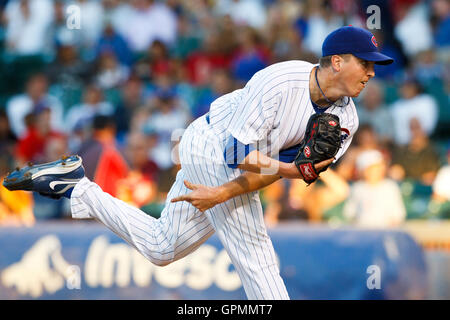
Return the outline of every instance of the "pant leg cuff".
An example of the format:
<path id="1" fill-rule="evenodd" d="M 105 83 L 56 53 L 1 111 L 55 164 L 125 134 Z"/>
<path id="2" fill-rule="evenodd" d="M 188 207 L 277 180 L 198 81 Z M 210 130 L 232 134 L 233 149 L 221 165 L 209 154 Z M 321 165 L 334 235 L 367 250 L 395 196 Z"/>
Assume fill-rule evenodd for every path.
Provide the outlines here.
<path id="1" fill-rule="evenodd" d="M 94 217 L 90 213 L 89 206 L 84 202 L 83 197 L 84 193 L 90 188 L 94 185 L 87 177 L 82 178 L 75 186 L 72 193 L 70 200 L 70 204 L 72 216 L 72 218 L 77 219 L 88 219 Z"/>

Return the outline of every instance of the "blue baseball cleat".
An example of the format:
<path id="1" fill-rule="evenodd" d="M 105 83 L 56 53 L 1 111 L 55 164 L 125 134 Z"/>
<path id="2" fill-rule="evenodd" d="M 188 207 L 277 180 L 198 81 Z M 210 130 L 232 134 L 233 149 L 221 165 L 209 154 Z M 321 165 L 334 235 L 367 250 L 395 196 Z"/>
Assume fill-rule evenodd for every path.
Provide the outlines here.
<path id="1" fill-rule="evenodd" d="M 81 180 L 85 175 L 81 157 L 75 155 L 68 157 L 63 157 L 59 160 L 53 162 L 36 165 L 30 163 L 25 167 L 21 169 L 18 168 L 4 179 L 3 184 L 10 191 L 18 190 L 33 191 L 52 198 L 58 199 L 63 196 L 69 198 L 73 189 L 77 182 Z"/>

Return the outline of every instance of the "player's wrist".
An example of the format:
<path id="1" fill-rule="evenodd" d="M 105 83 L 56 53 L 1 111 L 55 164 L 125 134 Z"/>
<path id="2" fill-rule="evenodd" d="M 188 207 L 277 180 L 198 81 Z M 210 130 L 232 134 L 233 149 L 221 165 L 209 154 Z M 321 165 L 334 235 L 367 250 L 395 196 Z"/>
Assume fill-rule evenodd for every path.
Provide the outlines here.
<path id="1" fill-rule="evenodd" d="M 293 178 L 302 178 L 300 177 L 300 173 L 299 171 L 293 162 L 292 163 L 288 163 L 280 162 L 278 174 L 283 177 L 286 178 L 292 179 Z"/>
<path id="2" fill-rule="evenodd" d="M 216 194 L 216 202 L 219 203 L 217 204 L 222 203 L 232 198 L 232 190 L 231 190 L 224 185 L 223 185 L 216 187 L 214 191 Z"/>

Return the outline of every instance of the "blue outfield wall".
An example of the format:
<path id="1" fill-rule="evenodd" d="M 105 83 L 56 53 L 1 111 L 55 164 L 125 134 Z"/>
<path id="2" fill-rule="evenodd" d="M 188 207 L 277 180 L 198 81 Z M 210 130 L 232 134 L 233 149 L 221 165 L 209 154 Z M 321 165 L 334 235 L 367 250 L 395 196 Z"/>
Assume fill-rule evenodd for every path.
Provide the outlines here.
<path id="1" fill-rule="evenodd" d="M 227 254 L 215 234 L 194 253 L 174 263 L 164 267 L 155 266 L 104 226 L 92 221 L 61 222 L 39 223 L 34 228 L 0 228 L 0 299 L 207 299 L 246 299 L 241 282 Z M 423 252 L 419 245 L 406 233 L 398 231 L 373 231 L 348 228 L 336 229 L 321 225 L 289 224 L 278 226 L 269 230 L 280 264 L 281 275 L 285 281 L 291 299 L 425 299 L 427 294 L 427 271 Z"/>

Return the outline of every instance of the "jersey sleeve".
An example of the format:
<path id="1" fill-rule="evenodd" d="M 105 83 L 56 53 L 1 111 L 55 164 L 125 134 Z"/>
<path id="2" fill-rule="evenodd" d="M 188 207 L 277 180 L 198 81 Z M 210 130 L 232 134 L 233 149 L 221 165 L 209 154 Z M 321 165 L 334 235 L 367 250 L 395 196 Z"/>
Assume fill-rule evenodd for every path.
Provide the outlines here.
<path id="1" fill-rule="evenodd" d="M 242 99 L 234 110 L 230 124 L 227 129 L 229 133 L 239 141 L 246 145 L 255 143 L 265 138 L 271 130 L 281 97 L 281 93 L 270 96 L 266 94 L 269 83 L 264 85 L 259 77 L 257 77 L 248 83 L 244 90 L 246 91 Z"/>
<path id="2" fill-rule="evenodd" d="M 255 150 L 254 146 L 250 144 L 245 145 L 232 136 L 230 136 L 226 145 L 224 152 L 224 159 L 227 164 L 227 166 L 234 169 L 238 167 L 243 161 L 251 151 Z"/>

